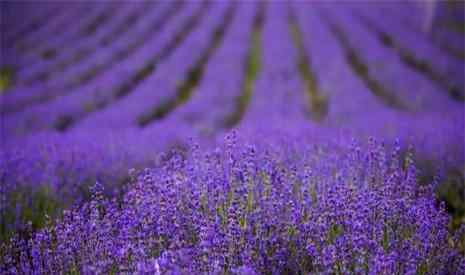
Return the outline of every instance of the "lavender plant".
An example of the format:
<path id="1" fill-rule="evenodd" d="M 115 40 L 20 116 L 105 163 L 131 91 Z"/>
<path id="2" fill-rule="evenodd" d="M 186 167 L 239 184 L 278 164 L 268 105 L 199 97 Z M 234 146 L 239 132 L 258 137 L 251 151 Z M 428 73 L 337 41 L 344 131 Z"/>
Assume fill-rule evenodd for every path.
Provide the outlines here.
<path id="1" fill-rule="evenodd" d="M 460 236 L 451 234 L 446 227 L 450 220 L 442 203 L 437 203 L 433 191 L 435 184 L 419 185 L 416 180 L 418 172 L 411 154 L 404 159 L 400 158 L 400 147 L 388 152 L 381 143 L 371 138 L 365 150 L 356 141 L 335 143 L 330 141 L 311 146 L 298 142 L 290 144 L 283 138 L 255 145 L 237 137 L 233 131 L 216 149 L 204 151 L 193 143 L 187 151 L 174 151 L 154 168 L 148 168 L 132 175 L 132 181 L 122 201 L 104 198 L 101 184 L 97 182 L 92 190 L 92 200 L 77 209 L 66 211 L 63 218 L 53 226 L 37 232 L 28 240 L 13 239 L 11 243 L 4 246 L 2 258 L 2 272 L 14 274 L 19 273 L 157 273 L 219 273 L 248 274 L 270 273 L 409 274 L 462 274 L 465 270 L 465 258 L 460 253 Z"/>

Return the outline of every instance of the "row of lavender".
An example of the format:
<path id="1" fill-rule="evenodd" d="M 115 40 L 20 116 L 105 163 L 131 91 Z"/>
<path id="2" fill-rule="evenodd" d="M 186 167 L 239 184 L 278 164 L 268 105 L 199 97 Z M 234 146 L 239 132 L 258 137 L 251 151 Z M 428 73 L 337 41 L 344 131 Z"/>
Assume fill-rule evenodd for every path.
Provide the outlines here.
<path id="1" fill-rule="evenodd" d="M 60 93 L 65 89 L 69 95 L 62 95 L 51 102 L 37 105 L 22 112 L 8 116 L 4 124 L 8 136 L 14 136 L 45 129 L 67 129 L 85 117 L 91 115 L 87 121 L 93 121 L 93 116 L 101 117 L 99 125 L 105 124 L 116 125 L 137 124 L 138 119 L 132 117 L 141 116 L 173 97 L 173 93 L 158 95 L 148 95 L 150 88 L 143 88 L 145 83 L 160 83 L 177 82 L 178 77 L 170 69 L 166 69 L 166 73 L 153 74 L 141 83 L 132 84 L 139 74 L 130 75 L 125 79 L 125 71 L 129 68 L 135 67 L 137 72 L 144 71 L 145 68 L 153 68 L 160 58 L 143 55 L 141 49 L 141 55 L 132 56 L 125 62 L 117 64 L 110 70 L 86 85 L 76 87 L 79 89 L 49 88 L 43 91 L 34 89 L 30 91 L 19 88 L 18 92 L 9 91 L 4 98 L 4 109 L 13 106 L 23 98 L 27 101 L 32 98 L 43 99 L 49 93 Z M 402 107 L 417 110 L 437 110 L 443 114 L 445 110 L 454 109 L 455 117 L 460 117 L 463 105 L 451 103 L 443 91 L 423 76 L 402 64 L 391 62 L 397 58 L 393 52 L 376 45 L 376 41 L 371 40 L 371 47 L 366 47 L 359 49 L 359 53 L 363 55 L 361 58 L 374 73 L 371 77 L 388 89 L 387 97 L 396 99 Z M 110 112 L 117 113 L 119 108 L 126 108 L 131 105 L 133 115 L 125 115 L 121 112 L 115 116 Z M 131 97 L 127 97 L 121 102 L 120 98 L 128 93 L 131 88 L 136 91 L 131 91 Z M 387 53 L 386 57 L 380 61 L 384 64 L 379 64 L 379 53 Z M 460 71 L 460 65 L 453 67 L 453 72 Z M 358 38 L 366 35 L 370 41 L 370 35 L 362 32 Z M 315 52 L 310 52 L 308 56 L 319 57 Z M 146 63 L 137 60 L 144 60 L 148 58 L 154 60 Z M 173 35 L 173 30 L 166 30 L 167 35 Z M 334 98 L 329 98 L 330 104 L 333 106 Z M 150 49 L 151 43 L 146 43 L 146 49 Z M 128 123 L 121 123 L 125 119 L 129 119 Z M 358 23 L 346 22 L 354 26 Z M 406 73 L 410 78 L 402 78 Z M 460 75 L 452 78 L 460 80 Z M 141 107 L 143 101 L 147 107 Z M 331 111 L 338 109 L 331 106 Z M 362 46 L 370 42 L 364 43 L 358 43 Z M 107 112 L 111 113 L 107 115 L 100 114 Z M 352 28 L 350 32 L 357 34 Z M 323 68 L 319 64 L 316 68 Z M 169 39 L 164 40 L 160 39 L 163 43 Z M 377 60 L 372 62 L 369 58 Z M 164 62 L 162 68 L 167 66 Z M 326 70 L 321 69 L 325 75 Z M 111 109 L 106 107 L 111 104 Z M 139 100 L 133 100 L 137 96 Z M 372 51 L 373 55 L 368 56 Z M 122 104 L 112 104 L 113 102 Z M 41 116 L 36 115 L 41 112 Z"/>
<path id="2" fill-rule="evenodd" d="M 410 155 L 404 168 L 398 147 L 390 155 L 382 145 L 372 141 L 368 149 L 344 140 L 322 139 L 316 128 L 312 135 L 307 130 L 305 136 L 282 133 L 278 139 L 274 131 L 237 140 L 233 132 L 214 150 L 204 150 L 194 144 L 186 151 L 172 151 L 170 158 L 151 169 L 133 175 L 122 202 L 106 199 L 98 182 L 92 190 L 93 199 L 81 207 L 64 213 L 64 217 L 52 227 L 39 231 L 29 241 L 15 240 L 3 250 L 2 263 L 4 273 L 17 274 L 76 272 L 84 274 L 123 273 L 148 274 L 224 273 L 241 274 L 284 273 L 311 273 L 430 274 L 462 274 L 465 270 L 465 258 L 460 253 L 463 230 L 451 234 L 446 227 L 450 220 L 443 204 L 438 208 L 433 190 L 434 185 L 422 186 L 416 181 L 417 171 Z M 259 146 L 247 145 L 247 141 Z"/>
<path id="3" fill-rule="evenodd" d="M 131 80 L 138 76 L 128 77 L 127 81 L 116 82 L 116 85 L 103 86 L 102 83 L 114 83 L 115 76 L 124 75 L 124 70 L 108 71 L 101 77 L 96 78 L 85 86 L 79 85 L 77 90 L 82 91 L 79 96 L 60 97 L 49 104 L 42 104 L 12 117 L 11 122 L 5 122 L 9 136 L 37 129 L 50 128 L 66 128 L 77 119 L 99 110 L 116 100 L 120 95 L 128 92 L 125 88 L 131 84 Z M 378 61 L 363 60 L 371 67 L 372 63 L 376 73 L 373 78 L 379 79 L 382 85 L 393 85 L 389 92 L 394 93 L 399 93 L 406 89 L 410 90 L 398 96 L 408 98 L 408 103 L 401 102 L 403 106 L 415 109 L 437 109 L 442 110 L 447 100 L 439 98 L 445 96 L 439 88 L 436 92 L 435 85 L 423 77 L 416 77 L 417 79 L 410 81 L 390 81 L 393 79 L 405 74 L 417 76 L 404 66 L 391 65 L 388 58 L 393 57 L 388 55 L 382 64 L 378 66 Z M 47 85 L 41 89 L 35 87 L 30 91 L 19 86 L 18 92 L 9 91 L 5 97 L 3 109 L 7 111 L 11 108 L 15 109 L 17 104 L 21 105 L 27 102 L 33 102 L 37 100 L 52 99 L 66 91 L 68 93 L 75 90 L 66 85 Z M 454 72 L 456 76 L 452 77 L 452 81 L 461 81 L 460 69 L 461 63 L 456 62 L 452 70 L 443 69 L 444 73 Z M 89 99 L 85 100 L 81 99 L 83 93 L 89 94 Z M 384 52 L 379 47 L 373 46 L 374 52 Z M 137 72 L 143 71 L 148 65 L 143 66 L 139 65 Z M 437 61 L 447 67 L 450 62 L 444 63 L 440 57 Z M 386 70 L 378 71 L 378 67 L 386 66 L 390 67 Z M 133 63 L 137 56 L 131 56 L 128 63 Z M 39 118 L 35 115 L 39 112 L 45 113 Z M 127 63 L 122 63 L 122 68 L 128 68 Z M 61 82 L 69 77 L 58 78 Z M 109 62 L 102 70 L 113 64 Z M 359 51 L 364 52 L 367 46 Z M 73 110 L 65 113 L 62 110 Z M 422 89 L 414 89 L 420 85 Z M 70 73 L 71 77 L 76 73 Z M 427 97 L 423 90 L 427 92 Z M 462 86 L 459 82 L 458 87 Z M 121 66 L 112 66 L 116 68 Z M 418 90 L 418 94 L 414 93 Z"/>
<path id="4" fill-rule="evenodd" d="M 464 263 L 458 253 L 460 240 L 446 232 L 448 218 L 443 209 L 438 209 L 431 189 L 417 187 L 414 164 L 409 156 L 407 169 L 395 164 L 400 158 L 397 153 L 386 161 L 385 151 L 374 144 L 351 148 L 348 136 L 378 135 L 390 145 L 399 136 L 404 149 L 411 142 L 422 158 L 434 159 L 439 166 L 450 167 L 463 165 L 463 105 L 450 100 L 444 90 L 433 90 L 424 84 L 428 97 L 419 102 L 410 100 L 410 90 L 399 96 L 413 111 L 390 108 L 366 86 L 366 80 L 356 74 L 346 56 L 350 44 L 336 34 L 342 20 L 353 20 L 346 13 L 332 7 L 295 3 L 290 6 L 275 3 L 268 6 L 240 3 L 231 5 L 212 3 L 207 6 L 188 4 L 180 12 L 186 14 L 160 29 L 160 41 L 148 47 L 156 68 L 126 96 L 107 100 L 89 113 L 78 109 L 78 104 L 93 101 L 77 90 L 58 103 L 45 104 L 27 116 L 40 120 L 38 111 L 53 114 L 37 127 L 52 129 L 58 113 L 72 116 L 73 125 L 66 134 L 42 133 L 9 143 L 15 150 L 8 151 L 2 161 L 4 182 L 15 188 L 20 185 L 40 182 L 50 186 L 59 194 L 77 195 L 80 185 L 98 179 L 110 188 L 125 174 L 128 167 L 148 165 L 159 167 L 146 171 L 126 188 L 122 205 L 104 200 L 95 189 L 92 202 L 67 214 L 56 226 L 40 232 L 30 242 L 14 241 L 1 258 L 10 272 L 113 272 L 218 272 L 229 270 L 245 274 L 256 272 L 314 271 L 393 273 L 424 272 L 459 272 Z M 247 81 L 244 69 L 253 51 L 249 48 L 257 29 L 262 46 L 261 68 L 246 110 L 237 127 L 245 137 L 240 146 L 228 145 L 210 151 L 216 136 L 224 130 L 229 115 L 235 112 L 234 99 L 241 96 L 241 84 Z M 310 66 L 317 80 L 319 92 L 324 95 L 329 105 L 328 112 L 320 124 L 310 121 L 314 105 L 305 93 L 305 81 L 298 71 L 299 53 L 291 39 L 288 11 L 296 17 Z M 176 83 L 191 79 L 193 70 L 200 79 L 197 87 L 187 89 L 188 102 L 171 100 L 179 96 Z M 205 155 L 186 145 L 187 137 L 194 137 L 208 151 Z M 159 58 L 157 49 L 173 39 L 180 42 Z M 165 104 L 172 106 L 159 121 L 152 113 Z M 11 113 L 4 122 L 6 126 L 25 122 Z M 408 83 L 421 83 L 418 72 L 409 70 Z M 187 25 L 196 25 L 181 38 L 176 33 Z M 33 154 L 44 142 L 52 145 L 40 155 Z M 263 23 L 256 23 L 260 13 L 265 13 Z M 260 146 L 243 148 L 246 141 Z M 343 33 L 359 32 L 358 26 Z M 396 68 L 406 70 L 405 64 L 399 63 Z M 428 96 L 436 96 L 436 106 Z M 365 54 L 363 50 L 354 48 L 359 55 Z M 422 247 L 421 239 L 431 240 Z M 390 51 L 378 46 L 381 53 Z M 109 133 L 118 128 L 118 135 Z M 396 214 L 387 210 L 400 209 Z M 123 68 L 130 66 L 130 58 Z"/>

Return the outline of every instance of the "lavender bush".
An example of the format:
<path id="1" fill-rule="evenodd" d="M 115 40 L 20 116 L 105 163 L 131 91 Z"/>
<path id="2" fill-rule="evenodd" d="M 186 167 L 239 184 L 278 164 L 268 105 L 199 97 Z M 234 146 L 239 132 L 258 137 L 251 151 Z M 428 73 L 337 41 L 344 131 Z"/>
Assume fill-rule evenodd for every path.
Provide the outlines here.
<path id="1" fill-rule="evenodd" d="M 282 139 L 255 145 L 239 141 L 233 132 L 214 150 L 202 151 L 195 143 L 186 151 L 174 151 L 154 168 L 148 168 L 139 173 L 133 173 L 130 185 L 122 201 L 104 198 L 101 184 L 96 183 L 92 191 L 92 200 L 78 209 L 65 211 L 64 217 L 53 226 L 38 232 L 29 241 L 15 240 L 4 248 L 2 258 L 3 271 L 13 273 L 130 273 L 145 274 L 225 273 L 241 274 L 276 273 L 295 273 L 444 274 L 459 274 L 465 271 L 465 259 L 458 253 L 463 247 L 458 235 L 451 234 L 446 227 L 450 219 L 444 208 L 444 204 L 436 202 L 433 191 L 437 182 L 419 186 L 416 179 L 418 171 L 410 154 L 401 160 L 398 146 L 389 154 L 381 143 L 371 139 L 365 151 L 355 142 L 323 143 L 311 146 L 297 141 L 291 144 Z"/>

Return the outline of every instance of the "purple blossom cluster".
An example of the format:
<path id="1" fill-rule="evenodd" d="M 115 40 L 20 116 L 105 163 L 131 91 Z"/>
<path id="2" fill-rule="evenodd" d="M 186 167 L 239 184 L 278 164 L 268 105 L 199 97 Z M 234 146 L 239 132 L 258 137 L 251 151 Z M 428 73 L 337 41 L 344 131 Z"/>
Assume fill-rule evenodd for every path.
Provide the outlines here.
<path id="1" fill-rule="evenodd" d="M 2 271 L 9 274 L 56 273 L 74 273 L 91 274 L 100 273 L 173 274 L 202 273 L 217 274 L 302 273 L 433 274 L 462 274 L 465 270 L 465 259 L 459 252 L 460 238 L 448 232 L 447 225 L 450 219 L 442 203 L 438 205 L 432 192 L 436 182 L 426 185 L 419 185 L 416 179 L 418 171 L 410 154 L 404 159 L 400 157 L 400 146 L 389 153 L 380 142 L 370 139 L 365 148 L 356 142 L 329 141 L 309 146 L 308 140 L 296 138 L 294 143 L 289 143 L 286 136 L 255 145 L 237 137 L 233 131 L 213 150 L 203 150 L 194 143 L 185 151 L 172 151 L 154 167 L 132 174 L 131 182 L 121 201 L 104 198 L 102 184 L 96 183 L 92 190 L 92 200 L 77 209 L 65 211 L 63 218 L 53 226 L 40 231 L 29 240 L 13 240 L 2 252 Z"/>

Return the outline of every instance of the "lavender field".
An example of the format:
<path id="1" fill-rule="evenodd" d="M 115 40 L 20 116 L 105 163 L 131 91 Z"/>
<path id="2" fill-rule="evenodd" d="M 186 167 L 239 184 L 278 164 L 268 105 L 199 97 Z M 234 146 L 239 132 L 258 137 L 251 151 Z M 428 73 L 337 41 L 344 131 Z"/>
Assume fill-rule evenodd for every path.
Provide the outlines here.
<path id="1" fill-rule="evenodd" d="M 465 274 L 465 9 L 462 1 L 247 1 L 189 1 L 51 1 L 0 1 L 1 54 L 0 61 L 0 274 L 457 274 Z"/>

